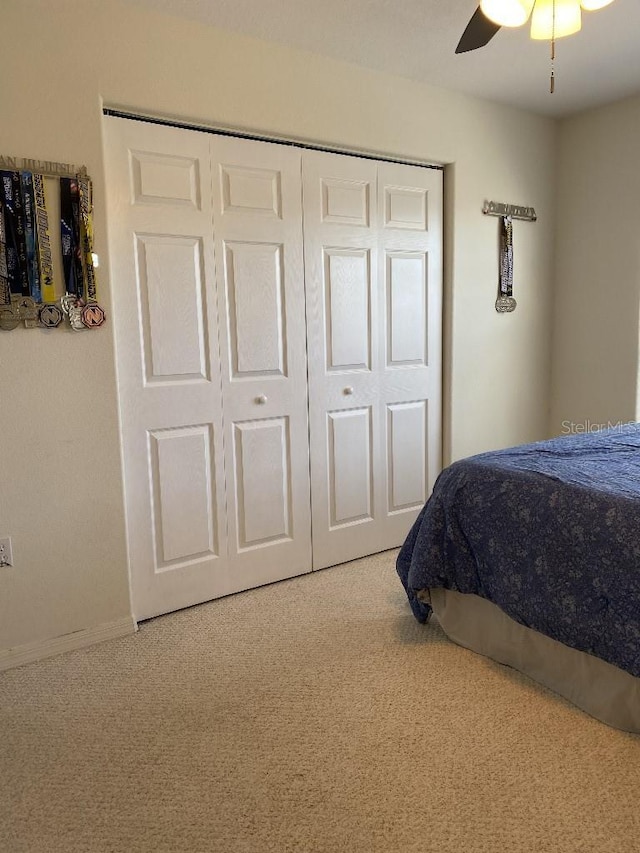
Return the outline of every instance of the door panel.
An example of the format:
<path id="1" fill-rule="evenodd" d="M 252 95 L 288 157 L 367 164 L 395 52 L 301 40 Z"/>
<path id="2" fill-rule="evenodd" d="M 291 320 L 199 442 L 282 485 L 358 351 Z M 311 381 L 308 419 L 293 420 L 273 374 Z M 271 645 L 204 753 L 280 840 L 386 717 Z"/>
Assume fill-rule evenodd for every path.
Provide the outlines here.
<path id="1" fill-rule="evenodd" d="M 307 402 L 302 255 L 300 155 L 299 151 L 122 119 L 105 119 L 112 272 L 129 548 L 134 615 L 140 619 L 311 570 Z"/>
<path id="2" fill-rule="evenodd" d="M 325 323 L 327 343 L 328 366 L 329 370 L 369 370 L 371 366 L 371 295 L 370 250 L 340 249 L 326 249 L 325 254 Z"/>
<path id="3" fill-rule="evenodd" d="M 209 381 L 209 345 L 205 322 L 205 286 L 203 272 L 203 251 L 201 238 L 136 234 L 136 265 L 141 332 L 143 341 L 145 382 L 197 380 Z"/>
<path id="4" fill-rule="evenodd" d="M 426 188 L 416 187 L 396 186 L 385 184 L 383 188 L 381 200 L 384 206 L 383 223 L 386 228 L 406 229 L 424 232 L 428 230 L 427 214 L 428 210 L 428 192 Z M 408 176 L 408 184 L 414 180 L 409 174 L 407 170 L 414 167 L 408 167 L 383 164 L 382 168 L 387 177 L 392 170 L 399 175 L 401 171 Z"/>
<path id="5" fill-rule="evenodd" d="M 389 486 L 386 490 L 385 523 L 389 540 L 401 543 L 433 487 L 442 465 L 442 171 L 389 163 L 380 163 L 378 170 L 378 206 L 382 227 L 379 240 L 380 266 L 385 278 L 380 280 L 379 290 L 387 311 L 386 334 L 380 335 L 380 344 L 386 349 L 380 387 L 380 403 L 391 410 L 384 420 L 387 430 L 396 429 L 385 440 Z"/>
<path id="6" fill-rule="evenodd" d="M 224 320 L 221 331 L 221 350 L 228 507 L 229 557 L 233 572 L 255 585 L 311 571 L 311 536 L 307 396 L 307 365 L 302 250 L 300 150 L 279 145 L 212 136 L 214 217 L 218 291 Z"/>
<path id="7" fill-rule="evenodd" d="M 427 498 L 428 465 L 427 458 L 427 400 L 415 402 L 389 405 L 387 409 L 388 469 L 389 509 L 391 513 L 400 511 L 420 509 Z"/>
<path id="8" fill-rule="evenodd" d="M 154 529 L 156 536 L 156 570 L 175 566 L 177 562 L 209 555 L 217 556 L 217 547 L 213 508 L 215 473 L 212 466 L 212 434 L 210 425 L 149 431 Z"/>
<path id="9" fill-rule="evenodd" d="M 373 186 L 371 182 L 369 168 L 362 170 L 363 179 L 359 180 L 350 180 L 346 178 L 332 177 L 320 177 L 322 211 L 321 218 L 322 223 L 369 227 Z M 305 159 L 312 159 L 305 154 Z"/>
<path id="10" fill-rule="evenodd" d="M 330 524 L 332 528 L 356 522 L 372 520 L 373 499 L 371 488 L 373 479 L 372 475 L 371 408 L 341 411 L 328 414 L 330 493 Z"/>
<path id="11" fill-rule="evenodd" d="M 315 569 L 341 562 L 381 549 L 368 547 L 375 538 L 376 517 L 384 499 L 382 480 L 376 475 L 376 460 L 382 457 L 380 420 L 381 412 L 376 402 L 380 355 L 376 337 L 380 324 L 380 303 L 376 295 L 379 263 L 376 202 L 377 168 L 374 161 L 310 151 L 303 152 L 303 189 L 309 368 L 309 403 L 313 526 L 313 564 Z"/>
<path id="12" fill-rule="evenodd" d="M 198 157 L 187 157 L 176 154 L 161 154 L 156 151 L 142 150 L 130 150 L 132 205 L 157 203 L 163 206 L 187 207 L 197 210 L 201 209 L 200 201 L 201 195 L 201 173 L 202 163 Z M 145 147 L 149 140 L 143 139 L 144 131 L 137 136 Z M 173 139 L 185 138 L 173 135 Z M 205 161 L 205 176 L 208 169 Z M 155 132 L 151 131 L 148 137 Z"/>
<path id="13" fill-rule="evenodd" d="M 427 365 L 427 344 L 428 324 L 426 298 L 428 288 L 426 258 L 423 253 L 395 253 L 387 253 L 386 283 L 387 287 L 387 366 L 391 368 L 412 365 L 423 366 Z"/>
<path id="14" fill-rule="evenodd" d="M 251 376 L 285 375 L 285 333 L 282 245 L 226 242 L 226 295 L 228 307 L 229 337 L 231 352 L 231 375 L 233 379 Z"/>
<path id="15" fill-rule="evenodd" d="M 117 355 L 128 537 L 134 617 L 142 619 L 226 594 L 237 588 L 227 556 L 222 410 L 218 348 L 218 322 L 213 248 L 209 137 L 205 134 L 109 117 L 105 122 L 108 188 L 110 256 Z"/>
<path id="16" fill-rule="evenodd" d="M 282 219 L 282 207 L 281 172 L 277 169 L 263 169 L 246 166 L 235 166 L 220 163 L 220 172 L 222 213 L 249 213 L 266 217 L 270 219 Z M 235 140 L 232 145 L 245 143 Z M 229 155 L 235 157 L 235 152 Z M 227 152 L 231 146 L 227 145 Z M 260 151 L 258 157 L 264 152 Z"/>
<path id="17" fill-rule="evenodd" d="M 236 481 L 237 491 L 236 502 L 239 545 L 240 549 L 292 539 L 291 518 L 291 494 L 292 490 L 288 423 L 286 417 L 235 424 L 235 439 Z M 265 476 L 269 484 L 269 500 L 265 500 Z"/>
<path id="18" fill-rule="evenodd" d="M 321 568 L 401 544 L 429 492 L 441 463 L 440 425 L 441 391 L 441 174 L 436 171 L 309 151 L 303 153 L 304 222 L 309 366 L 311 475 L 313 518 L 314 568 Z"/>

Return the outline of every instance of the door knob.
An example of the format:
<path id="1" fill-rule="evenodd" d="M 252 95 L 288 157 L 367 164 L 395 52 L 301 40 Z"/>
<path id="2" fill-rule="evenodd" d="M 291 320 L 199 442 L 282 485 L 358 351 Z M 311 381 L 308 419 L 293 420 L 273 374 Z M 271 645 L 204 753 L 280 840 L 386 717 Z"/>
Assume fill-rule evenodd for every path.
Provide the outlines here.
<path id="1" fill-rule="evenodd" d="M 343 394 L 346 395 L 352 395 L 354 390 L 353 387 L 349 386 L 348 386 L 343 389 Z"/>
<path id="2" fill-rule="evenodd" d="M 257 404 L 262 405 L 266 404 L 268 399 L 266 395 L 261 395 L 255 398 L 256 405 Z"/>

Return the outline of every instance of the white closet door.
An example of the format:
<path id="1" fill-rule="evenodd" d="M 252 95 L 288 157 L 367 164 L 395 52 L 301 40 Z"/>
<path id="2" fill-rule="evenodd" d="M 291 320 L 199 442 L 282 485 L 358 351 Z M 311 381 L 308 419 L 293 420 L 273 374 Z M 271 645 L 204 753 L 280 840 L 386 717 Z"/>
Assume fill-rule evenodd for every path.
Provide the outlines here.
<path id="1" fill-rule="evenodd" d="M 213 245 L 209 135 L 110 117 L 105 120 L 113 320 L 116 336 L 129 553 L 134 616 L 139 620 L 232 592 L 241 585 L 231 573 L 227 553 L 221 395 Z"/>
<path id="2" fill-rule="evenodd" d="M 441 227 L 442 195 L 441 172 L 319 152 L 303 152 L 304 224 L 309 370 L 311 473 L 314 569 L 321 568 L 401 544 L 429 492 L 441 465 Z"/>
<path id="3" fill-rule="evenodd" d="M 300 152 L 294 149 L 113 118 L 105 119 L 114 326 L 116 334 L 128 536 L 134 616 L 141 619 L 311 570 L 311 548 L 305 326 L 302 251 Z"/>
<path id="4" fill-rule="evenodd" d="M 379 263 L 378 296 L 382 321 L 378 343 L 382 365 L 379 404 L 382 411 L 384 455 L 380 463 L 384 483 L 385 499 L 382 509 L 386 542 L 400 545 L 431 491 L 442 466 L 442 219 L 443 213 L 442 172 L 438 170 L 381 162 L 378 167 Z"/>
<path id="5" fill-rule="evenodd" d="M 217 284 L 221 308 L 221 355 L 223 386 L 230 565 L 234 573 L 253 586 L 311 571 L 311 533 L 307 395 L 307 370 L 302 233 L 300 150 L 291 147 L 219 136 L 211 138 L 213 166 L 214 226 L 216 248 Z"/>
<path id="6" fill-rule="evenodd" d="M 441 173 L 109 117 L 105 121 L 111 276 L 120 399 L 128 538 L 134 615 L 141 619 L 311 570 L 311 496 L 313 507 L 313 566 L 320 568 L 400 544 L 440 468 Z M 304 171 L 304 268 L 301 165 Z"/>

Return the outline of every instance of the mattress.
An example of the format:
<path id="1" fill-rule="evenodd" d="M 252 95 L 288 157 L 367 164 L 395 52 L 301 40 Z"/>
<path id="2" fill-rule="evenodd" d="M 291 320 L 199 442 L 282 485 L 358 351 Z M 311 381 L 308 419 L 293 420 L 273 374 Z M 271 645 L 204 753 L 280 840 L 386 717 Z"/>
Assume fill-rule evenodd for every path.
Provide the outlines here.
<path id="1" fill-rule="evenodd" d="M 482 454 L 456 463 L 443 471 L 398 555 L 397 569 L 416 617 L 425 622 L 435 602 L 442 603 L 438 590 L 469 596 L 494 605 L 493 615 L 504 624 L 504 618 L 571 651 L 594 658 L 599 672 L 601 662 L 631 678 L 630 701 L 638 705 L 637 680 L 640 676 L 640 425 L 632 424 L 587 435 L 573 436 Z M 521 670 L 551 686 L 528 665 Z M 563 679 L 552 678 L 558 693 Z M 515 661 L 503 660 L 518 668 L 517 652 Z"/>

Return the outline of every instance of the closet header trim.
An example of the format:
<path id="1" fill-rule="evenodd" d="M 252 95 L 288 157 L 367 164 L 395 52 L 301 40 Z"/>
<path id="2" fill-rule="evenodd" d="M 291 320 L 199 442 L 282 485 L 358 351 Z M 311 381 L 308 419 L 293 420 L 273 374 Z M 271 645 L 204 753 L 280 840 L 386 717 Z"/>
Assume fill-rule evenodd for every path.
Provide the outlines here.
<path id="1" fill-rule="evenodd" d="M 440 171 L 444 171 L 444 166 L 431 164 L 420 161 L 393 157 L 372 153 L 365 153 L 349 149 L 334 148 L 317 144 L 291 139 L 276 137 L 212 126 L 204 126 L 195 123 L 183 122 L 110 108 L 103 108 L 103 115 L 131 120 L 225 136 L 272 143 L 305 149 L 340 154 L 357 158 L 413 166 Z"/>

